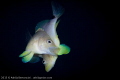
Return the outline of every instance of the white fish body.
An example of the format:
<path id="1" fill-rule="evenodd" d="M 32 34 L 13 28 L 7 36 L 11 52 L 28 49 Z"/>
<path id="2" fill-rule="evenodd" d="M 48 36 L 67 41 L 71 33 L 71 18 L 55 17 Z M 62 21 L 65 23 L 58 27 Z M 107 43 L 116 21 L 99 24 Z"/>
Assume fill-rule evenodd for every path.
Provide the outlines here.
<path id="1" fill-rule="evenodd" d="M 25 51 L 19 56 L 24 58 L 22 58 L 23 63 L 24 61 L 25 63 L 30 61 L 34 55 L 35 54 L 44 54 L 57 55 L 57 53 L 58 53 L 60 49 L 57 47 L 49 36 L 50 35 L 46 35 L 48 34 L 44 31 L 45 30 L 39 29 L 31 39 L 28 43 L 28 44 Z"/>
<path id="2" fill-rule="evenodd" d="M 52 2 L 52 7 L 54 18 L 50 20 L 45 20 L 38 23 L 35 29 L 36 32 L 40 32 L 38 31 L 41 30 L 42 30 L 47 33 L 47 34 L 53 42 L 54 43 L 53 46 L 49 46 L 52 48 L 48 48 L 48 45 L 46 49 L 46 46 L 44 46 L 45 44 L 44 40 L 43 40 L 44 43 L 42 43 L 41 44 L 42 40 L 39 44 L 38 40 L 39 42 L 39 38 L 35 36 L 40 36 L 38 35 L 37 34 L 33 36 L 33 37 L 30 41 L 30 42 L 26 48 L 26 51 L 25 51 L 19 56 L 22 57 L 22 61 L 26 63 L 26 62 L 30 62 L 34 63 L 39 61 L 39 57 L 43 58 L 44 63 L 46 72 L 48 72 L 53 68 L 58 57 L 58 55 L 68 54 L 70 52 L 70 48 L 64 44 L 60 44 L 60 41 L 57 34 L 56 29 L 59 22 L 58 18 L 63 14 L 64 10 L 64 8 L 60 5 L 54 2 Z M 39 46 L 37 45 L 40 44 Z M 38 43 L 36 43 L 37 41 Z"/>
<path id="3" fill-rule="evenodd" d="M 55 44 L 55 45 L 59 47 L 60 43 L 60 41 L 57 34 L 56 30 L 57 24 L 58 26 L 59 21 L 57 21 L 59 17 L 63 14 L 64 10 L 64 8 L 60 5 L 54 2 L 52 2 L 52 7 L 54 18 L 50 20 L 46 20 L 42 21 L 37 24 L 36 29 L 41 28 L 45 30 L 43 31 L 47 31 L 46 32 L 51 38 Z"/>

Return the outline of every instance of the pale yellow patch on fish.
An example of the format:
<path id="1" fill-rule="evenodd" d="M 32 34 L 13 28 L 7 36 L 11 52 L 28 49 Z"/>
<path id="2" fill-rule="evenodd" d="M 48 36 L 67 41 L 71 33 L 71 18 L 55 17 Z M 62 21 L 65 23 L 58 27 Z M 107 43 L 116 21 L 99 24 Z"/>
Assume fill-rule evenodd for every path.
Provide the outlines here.
<path id="1" fill-rule="evenodd" d="M 56 60 L 58 57 L 59 56 L 46 55 L 47 54 L 43 55 L 43 59 L 45 67 L 46 72 L 48 72 L 54 67 Z"/>

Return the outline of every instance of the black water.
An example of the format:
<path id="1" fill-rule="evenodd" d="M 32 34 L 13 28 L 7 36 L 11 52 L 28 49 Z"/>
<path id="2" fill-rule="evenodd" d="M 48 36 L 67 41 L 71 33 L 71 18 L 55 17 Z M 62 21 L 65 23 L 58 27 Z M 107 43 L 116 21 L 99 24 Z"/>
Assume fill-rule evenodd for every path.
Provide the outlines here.
<path id="1" fill-rule="evenodd" d="M 102 78 L 105 77 L 109 77 L 106 75 L 111 75 L 113 70 L 111 66 L 113 64 L 111 56 L 110 57 L 113 48 L 112 37 L 112 32 L 111 27 L 113 15 L 112 14 L 112 6 L 106 2 L 88 1 L 90 2 L 81 2 L 73 0 L 74 1 L 57 1 L 65 8 L 65 12 L 60 18 L 60 22 L 57 28 L 58 35 L 60 39 L 61 43 L 68 45 L 71 49 L 70 53 L 66 55 L 59 56 L 53 69 L 48 73 L 46 73 L 44 69 L 44 64 L 43 66 L 42 61 L 33 64 L 29 63 L 22 63 L 21 58 L 18 57 L 25 49 L 27 43 L 26 40 L 26 35 L 27 29 L 26 31 L 27 27 L 32 35 L 34 34 L 35 27 L 38 22 L 44 20 L 53 18 L 50 0 L 38 1 L 29 1 L 24 0 L 26 1 L 5 1 L 0 3 L 1 4 L 0 9 L 1 7 L 0 14 L 0 35 L 1 33 L 0 42 L 0 72 L 1 78 L 2 78 L 6 76 L 15 77 L 21 76 L 28 77 L 28 76 L 32 78 L 33 77 L 37 76 L 38 77 L 48 77 L 65 79 L 66 78 L 93 78 L 97 77 L 96 79 Z"/>

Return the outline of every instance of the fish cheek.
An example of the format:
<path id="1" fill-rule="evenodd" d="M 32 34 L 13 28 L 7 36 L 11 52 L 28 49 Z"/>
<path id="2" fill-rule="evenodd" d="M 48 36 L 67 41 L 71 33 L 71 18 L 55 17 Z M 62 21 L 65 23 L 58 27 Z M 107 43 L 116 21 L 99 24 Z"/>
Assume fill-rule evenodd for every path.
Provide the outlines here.
<path id="1" fill-rule="evenodd" d="M 51 47 L 52 41 L 49 39 L 41 39 L 41 41 L 39 43 L 39 49 L 45 50 L 50 48 L 48 47 Z"/>

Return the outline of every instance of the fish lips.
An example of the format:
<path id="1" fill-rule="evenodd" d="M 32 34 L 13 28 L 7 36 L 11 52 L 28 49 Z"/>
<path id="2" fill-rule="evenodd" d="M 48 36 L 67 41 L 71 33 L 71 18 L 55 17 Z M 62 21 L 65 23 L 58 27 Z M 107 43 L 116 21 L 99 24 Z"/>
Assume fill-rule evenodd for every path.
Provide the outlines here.
<path id="1" fill-rule="evenodd" d="M 57 55 L 57 54 L 60 50 L 60 48 L 56 47 L 51 47 L 49 48 L 50 54 L 51 55 Z"/>

